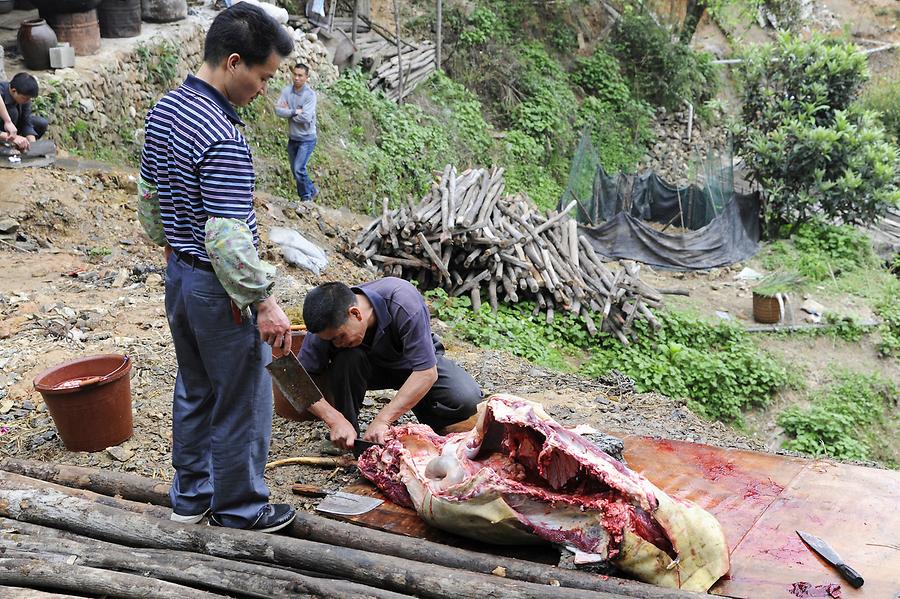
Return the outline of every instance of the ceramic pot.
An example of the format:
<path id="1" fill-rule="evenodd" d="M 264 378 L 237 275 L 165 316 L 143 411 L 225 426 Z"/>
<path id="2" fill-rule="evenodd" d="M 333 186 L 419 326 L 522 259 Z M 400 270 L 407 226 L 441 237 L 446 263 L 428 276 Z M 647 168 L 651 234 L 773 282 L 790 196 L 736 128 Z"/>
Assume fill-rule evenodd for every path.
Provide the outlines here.
<path id="1" fill-rule="evenodd" d="M 47 16 L 47 21 L 55 32 L 59 41 L 68 42 L 75 50 L 76 56 L 85 56 L 97 53 L 101 46 L 101 37 L 97 11 L 93 9 L 85 12 L 58 13 Z"/>
<path id="2" fill-rule="evenodd" d="M 108 38 L 123 38 L 139 36 L 141 32 L 141 0 L 104 0 L 97 10 L 101 37 Z"/>
<path id="3" fill-rule="evenodd" d="M 144 21 L 161 23 L 176 21 L 186 18 L 187 14 L 187 5 L 186 0 L 142 0 L 142 17 Z"/>
<path id="4" fill-rule="evenodd" d="M 0 14 L 8 13 L 12 11 L 14 7 L 14 0 L 0 0 Z"/>
<path id="5" fill-rule="evenodd" d="M 33 19 L 22 22 L 17 35 L 18 46 L 24 60 L 26 68 L 33 70 L 45 70 L 50 68 L 49 48 L 57 46 L 58 40 L 52 28 L 42 19 Z"/>

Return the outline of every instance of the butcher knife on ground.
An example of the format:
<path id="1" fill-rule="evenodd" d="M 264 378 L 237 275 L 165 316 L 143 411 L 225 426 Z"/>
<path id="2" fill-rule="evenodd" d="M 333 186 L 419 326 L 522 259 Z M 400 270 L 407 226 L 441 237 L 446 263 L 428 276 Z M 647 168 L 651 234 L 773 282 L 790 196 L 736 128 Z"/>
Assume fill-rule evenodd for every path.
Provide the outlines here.
<path id="1" fill-rule="evenodd" d="M 864 580 L 857 572 L 847 565 L 832 547 L 824 540 L 814 535 L 801 531 L 797 530 L 795 531 L 806 544 L 840 572 L 843 577 L 849 582 L 852 587 L 859 588 L 864 584 Z"/>
<path id="2" fill-rule="evenodd" d="M 301 484 L 293 484 L 292 489 L 293 493 L 300 495 L 325 498 L 315 507 L 316 511 L 345 516 L 354 516 L 366 513 L 374 509 L 383 503 L 382 499 L 355 494 L 342 491 L 327 491 L 319 487 Z"/>

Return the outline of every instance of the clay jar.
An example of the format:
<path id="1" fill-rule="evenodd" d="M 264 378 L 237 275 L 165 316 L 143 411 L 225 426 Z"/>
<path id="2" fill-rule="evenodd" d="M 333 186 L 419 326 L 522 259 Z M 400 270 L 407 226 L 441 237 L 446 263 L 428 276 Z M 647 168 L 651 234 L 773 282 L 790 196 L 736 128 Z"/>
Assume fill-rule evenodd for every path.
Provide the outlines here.
<path id="1" fill-rule="evenodd" d="M 142 0 L 142 17 L 144 21 L 162 23 L 176 21 L 186 18 L 187 14 L 187 5 L 186 0 Z"/>
<path id="2" fill-rule="evenodd" d="M 51 68 L 50 62 L 49 49 L 58 43 L 57 37 L 53 30 L 44 19 L 33 19 L 22 22 L 17 35 L 18 46 L 24 60 L 26 68 L 33 70 L 46 70 Z"/>
<path id="3" fill-rule="evenodd" d="M 0 0 L 0 14 L 8 13 L 12 11 L 14 7 L 14 0 Z"/>

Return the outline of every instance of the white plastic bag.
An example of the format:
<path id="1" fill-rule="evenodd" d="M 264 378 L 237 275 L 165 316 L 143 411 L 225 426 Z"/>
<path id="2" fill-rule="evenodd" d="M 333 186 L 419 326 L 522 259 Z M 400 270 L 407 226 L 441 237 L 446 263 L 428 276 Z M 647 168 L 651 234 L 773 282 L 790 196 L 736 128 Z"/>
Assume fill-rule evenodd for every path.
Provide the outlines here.
<path id="1" fill-rule="evenodd" d="M 296 230 L 274 226 L 269 233 L 269 240 L 279 246 L 286 261 L 293 265 L 309 270 L 318 276 L 328 263 L 328 259 L 323 250 L 303 236 Z"/>

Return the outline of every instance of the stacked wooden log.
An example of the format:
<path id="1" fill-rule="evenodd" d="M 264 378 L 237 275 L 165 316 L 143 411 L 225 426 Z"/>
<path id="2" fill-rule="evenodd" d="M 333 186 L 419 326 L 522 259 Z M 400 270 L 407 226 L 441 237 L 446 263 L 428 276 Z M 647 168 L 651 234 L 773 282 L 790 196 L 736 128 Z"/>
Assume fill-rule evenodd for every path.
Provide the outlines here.
<path id="1" fill-rule="evenodd" d="M 435 45 L 431 42 L 422 42 L 417 47 L 403 46 L 403 51 L 398 57 L 395 45 L 391 57 L 378 66 L 369 82 L 369 89 L 382 88 L 388 97 L 396 101 L 402 100 L 435 71 Z M 402 71 L 402 86 L 401 83 L 401 69 Z"/>
<path id="2" fill-rule="evenodd" d="M 634 322 L 645 318 L 655 330 L 659 325 L 651 310 L 662 304 L 662 294 L 639 280 L 639 264 L 622 263 L 619 270 L 613 271 L 596 254 L 589 240 L 578 232 L 577 223 L 567 215 L 572 205 L 543 217 L 523 195 L 504 196 L 503 169 L 468 169 L 460 173 L 449 164 L 419 204 L 390 209 L 384 200 L 382 215 L 363 230 L 357 238 L 355 251 L 357 258 L 379 269 L 382 274 L 418 281 L 421 289 L 442 287 L 452 296 L 470 295 L 473 309 L 479 310 L 485 290 L 492 309 L 496 310 L 501 297 L 505 302 L 535 301 L 535 311 L 546 312 L 547 322 L 551 322 L 558 309 L 581 315 L 590 333 L 608 332 L 627 345 Z"/>
<path id="3" fill-rule="evenodd" d="M 404 599 L 412 596 L 430 598 L 497 597 L 549 599 L 560 596 L 589 599 L 612 599 L 625 596 L 652 599 L 685 599 L 699 595 L 525 561 L 475 552 L 344 523 L 301 512 L 281 535 L 198 525 L 186 525 L 169 521 L 168 483 L 115 472 L 6 458 L 0 461 L 0 596 L 14 599 L 95 595 L 132 598 L 155 597 L 166 599 L 238 597 L 278 598 L 291 597 Z M 51 596 L 28 588 L 56 592 Z"/>

